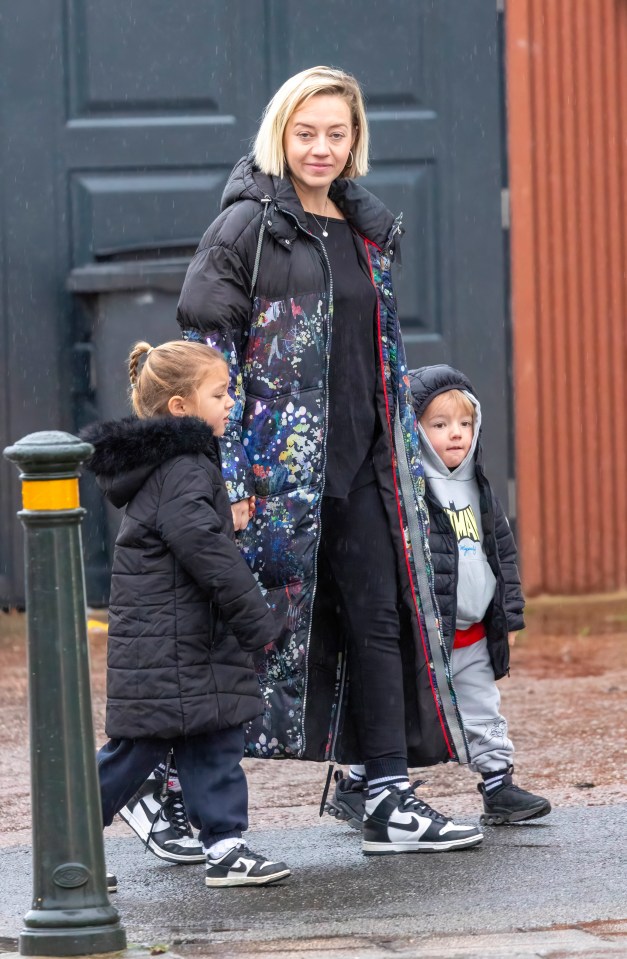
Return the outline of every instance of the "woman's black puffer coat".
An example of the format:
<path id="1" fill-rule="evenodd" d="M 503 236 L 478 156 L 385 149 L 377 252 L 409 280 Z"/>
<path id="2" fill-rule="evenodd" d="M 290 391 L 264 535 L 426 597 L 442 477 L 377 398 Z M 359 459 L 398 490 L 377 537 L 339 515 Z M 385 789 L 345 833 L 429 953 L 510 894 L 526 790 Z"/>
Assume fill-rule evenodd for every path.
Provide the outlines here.
<path id="1" fill-rule="evenodd" d="M 324 242 L 310 233 L 305 212 L 290 180 L 263 175 L 248 156 L 236 165 L 225 188 L 222 213 L 209 227 L 189 267 L 176 315 L 184 338 L 205 342 L 221 351 L 229 363 L 235 405 L 221 446 L 224 475 L 232 502 L 257 494 L 255 517 L 237 537 L 242 552 L 286 626 L 281 641 L 267 652 L 261 685 L 266 706 L 262 720 L 251 724 L 246 753 L 259 757 L 358 762 L 361 754 L 352 710 L 345 615 L 340 611 L 320 616 L 319 591 L 327 568 L 319 551 L 327 454 L 330 364 L 351 364 L 352 357 L 333 348 L 333 276 Z M 372 453 L 374 469 L 396 552 L 401 608 L 401 633 L 408 761 L 415 767 L 467 756 L 461 718 L 453 696 L 439 630 L 427 537 L 428 518 L 418 432 L 407 379 L 407 368 L 391 274 L 402 227 L 382 202 L 353 179 L 340 178 L 331 185 L 329 195 L 348 221 L 359 261 L 377 296 L 371 327 L 377 359 L 377 377 L 372 386 L 382 433 Z"/>
<path id="2" fill-rule="evenodd" d="M 174 737 L 214 731 L 246 723 L 262 713 L 262 701 L 251 653 L 277 639 L 277 624 L 235 543 L 230 504 L 221 473 L 218 445 L 210 427 L 195 417 L 163 417 L 145 420 L 133 418 L 88 427 L 81 436 L 96 447 L 86 464 L 111 502 L 126 509 L 115 545 L 109 614 L 106 733 L 110 738 Z"/>
<path id="3" fill-rule="evenodd" d="M 502 678 L 509 670 L 509 650 L 508 633 L 524 629 L 523 609 L 524 601 L 517 565 L 517 550 L 508 520 L 498 499 L 493 493 L 483 469 L 480 437 L 475 457 L 475 470 L 480 496 L 482 526 L 486 556 L 496 579 L 495 594 L 484 619 L 489 652 L 496 679 Z M 436 594 L 442 621 L 443 638 L 450 653 L 452 649 L 456 623 L 458 549 L 455 535 L 446 512 L 430 491 L 427 483 L 426 495 L 430 520 L 429 542 L 434 568 Z M 431 400 L 440 393 L 454 389 L 469 391 L 476 398 L 476 392 L 465 375 L 447 365 L 437 365 L 410 371 L 409 376 L 416 417 L 420 419 Z"/>

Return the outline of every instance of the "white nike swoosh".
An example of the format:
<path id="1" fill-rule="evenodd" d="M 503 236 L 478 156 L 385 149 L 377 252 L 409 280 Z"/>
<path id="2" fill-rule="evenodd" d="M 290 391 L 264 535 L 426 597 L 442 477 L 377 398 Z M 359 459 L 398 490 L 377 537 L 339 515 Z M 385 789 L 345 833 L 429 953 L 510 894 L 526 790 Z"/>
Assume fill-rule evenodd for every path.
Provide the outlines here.
<path id="1" fill-rule="evenodd" d="M 452 822 L 448 822 L 439 830 L 439 835 L 442 835 L 448 832 L 453 831 L 471 831 L 475 829 L 475 827 L 466 825 L 459 825 Z"/>

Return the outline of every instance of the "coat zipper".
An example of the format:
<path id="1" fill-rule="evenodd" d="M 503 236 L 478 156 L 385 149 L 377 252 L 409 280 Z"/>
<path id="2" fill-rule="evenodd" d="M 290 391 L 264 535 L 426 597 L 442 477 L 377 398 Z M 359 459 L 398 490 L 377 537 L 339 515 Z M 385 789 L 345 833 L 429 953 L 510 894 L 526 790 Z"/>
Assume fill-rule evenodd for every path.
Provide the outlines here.
<path id="1" fill-rule="evenodd" d="M 251 301 L 253 300 L 260 262 L 263 238 L 266 226 L 266 216 L 268 203 L 272 202 L 271 198 L 266 194 L 260 201 L 264 206 L 261 222 L 260 231 L 258 239 L 251 283 L 250 296 Z"/>
<path id="2" fill-rule="evenodd" d="M 313 558 L 314 566 L 314 576 L 307 642 L 307 656 L 305 662 L 305 674 L 302 713 L 303 717 L 302 738 L 302 751 L 306 752 L 306 734 L 304 716 L 305 718 L 308 693 L 308 660 L 313 622 L 313 610 L 317 589 L 318 576 L 317 563 L 322 530 L 321 525 L 321 510 L 324 491 L 326 466 L 328 423 L 328 411 L 329 407 L 328 396 L 329 370 L 332 333 L 333 278 L 329 258 L 323 242 L 313 234 L 303 228 L 295 215 L 288 211 L 281 209 L 282 214 L 290 217 L 295 221 L 297 228 L 317 242 L 322 250 L 329 277 L 329 299 L 326 316 L 327 326 L 327 333 L 325 343 L 325 409 L 323 445 L 322 480 L 320 495 L 320 503 L 317 510 L 318 535 Z M 340 710 L 344 681 L 342 677 L 340 687 L 340 694 L 334 734 L 330 753 L 333 754 L 339 723 Z"/>

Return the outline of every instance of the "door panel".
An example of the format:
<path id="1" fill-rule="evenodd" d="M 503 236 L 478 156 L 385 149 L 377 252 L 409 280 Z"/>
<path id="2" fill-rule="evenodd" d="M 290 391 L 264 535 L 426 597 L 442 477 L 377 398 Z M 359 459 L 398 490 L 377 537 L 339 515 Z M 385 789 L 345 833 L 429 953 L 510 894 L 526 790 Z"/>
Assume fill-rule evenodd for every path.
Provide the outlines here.
<path id="1" fill-rule="evenodd" d="M 366 93 L 371 134 L 371 172 L 364 183 L 395 213 L 404 213 L 403 264 L 394 268 L 401 318 L 411 366 L 446 361 L 461 366 L 474 382 L 483 403 L 488 467 L 502 496 L 512 472 L 507 444 L 508 387 L 500 205 L 500 125 L 495 0 L 398 0 L 384 7 L 359 0 L 320 0 L 316 5 L 279 0 L 106 0 L 24 0 L 7 6 L 0 19 L 0 59 L 4 67 L 0 95 L 0 159 L 6 172 L 0 217 L 0 305 L 4 352 L 0 421 L 8 442 L 36 429 L 76 429 L 84 420 L 106 414 L 107 398 L 89 371 L 103 368 L 93 350 L 119 364 L 141 325 L 146 339 L 163 338 L 171 311 L 171 335 L 176 337 L 174 288 L 166 283 L 153 313 L 140 285 L 129 294 L 128 305 L 143 304 L 136 323 L 106 321 L 107 309 L 94 308 L 94 300 L 107 295 L 97 281 L 92 298 L 80 299 L 65 290 L 72 269 L 141 248 L 166 252 L 192 248 L 217 212 L 221 192 L 232 163 L 248 151 L 266 101 L 283 80 L 299 70 L 320 63 L 338 65 L 358 76 Z M 8 464 L 2 464 L 0 586 L 13 601 L 23 592 L 21 534 L 15 516 L 19 486 Z M 94 497 L 84 527 L 86 541 L 101 539 Z"/>
<path id="2" fill-rule="evenodd" d="M 93 255 L 102 256 L 115 249 L 149 248 L 175 246 L 184 243 L 193 247 L 215 215 L 230 167 L 216 165 L 209 173 L 190 170 L 169 173 L 111 172 L 96 174 L 74 173 L 71 178 L 72 235 L 75 262 L 88 262 Z"/>
<path id="3" fill-rule="evenodd" d="M 385 202 L 395 215 L 402 210 L 407 231 L 402 244 L 403 269 L 398 270 L 395 282 L 403 327 L 412 364 L 441 362 L 450 352 L 446 328 L 442 326 L 441 284 L 435 267 L 443 248 L 447 247 L 446 222 L 438 209 L 437 196 L 443 150 L 441 133 L 443 98 L 438 81 L 446 61 L 440 55 L 441 33 L 439 5 L 425 0 L 399 0 L 371 17 L 361 0 L 340 0 L 297 9 L 286 0 L 278 0 L 272 4 L 287 36 L 287 58 L 283 60 L 277 82 L 306 67 L 331 60 L 359 78 L 366 98 L 371 137 L 371 171 L 364 184 Z M 306 46 L 298 42 L 299 35 L 308 37 Z"/>

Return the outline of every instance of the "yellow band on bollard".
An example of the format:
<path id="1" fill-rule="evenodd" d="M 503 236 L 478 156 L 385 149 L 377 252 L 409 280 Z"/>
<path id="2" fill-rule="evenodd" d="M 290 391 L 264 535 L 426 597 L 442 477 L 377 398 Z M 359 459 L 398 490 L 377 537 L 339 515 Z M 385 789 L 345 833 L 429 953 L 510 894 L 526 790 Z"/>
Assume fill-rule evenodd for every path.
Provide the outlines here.
<path id="1" fill-rule="evenodd" d="M 35 481 L 25 480 L 22 484 L 22 491 L 23 509 L 37 511 L 51 511 L 75 509 L 79 507 L 79 487 L 77 478 L 57 480 L 39 480 Z"/>

